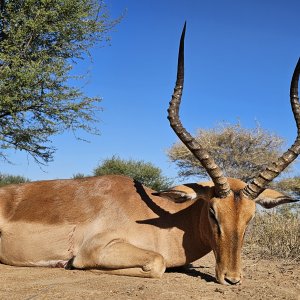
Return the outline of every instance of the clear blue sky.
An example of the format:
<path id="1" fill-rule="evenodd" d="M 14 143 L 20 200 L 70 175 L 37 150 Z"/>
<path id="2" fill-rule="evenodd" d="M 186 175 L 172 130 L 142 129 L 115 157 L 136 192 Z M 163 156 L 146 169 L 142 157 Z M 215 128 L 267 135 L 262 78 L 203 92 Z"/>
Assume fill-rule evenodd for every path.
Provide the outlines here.
<path id="1" fill-rule="evenodd" d="M 154 0 L 150 1 L 132 0 L 106 0 L 112 17 L 117 17 L 126 11 L 124 18 L 111 34 L 111 46 L 92 50 L 94 63 L 80 64 L 77 68 L 81 71 L 91 71 L 88 80 L 84 86 L 85 92 L 91 96 L 97 95 L 103 97 L 103 112 L 99 115 L 101 136 L 80 136 L 88 139 L 91 143 L 79 142 L 70 132 L 53 138 L 53 144 L 58 149 L 52 163 L 42 169 L 23 153 L 11 152 L 10 157 L 14 165 L 2 162 L 1 172 L 22 175 L 34 180 L 69 178 L 76 173 L 90 174 L 100 161 L 115 154 L 126 159 L 140 159 L 151 162 L 160 167 L 167 176 L 176 176 L 176 168 L 168 159 L 165 152 L 177 139 L 169 125 L 166 112 L 175 82 L 178 44 L 183 22 L 187 20 L 186 49 L 186 70 L 184 94 L 181 111 L 181 118 L 186 128 L 193 133 L 199 128 L 211 128 L 221 121 L 235 123 L 238 119 L 244 127 L 254 127 L 257 119 L 262 127 L 283 137 L 291 144 L 294 140 L 297 133 L 289 103 L 289 84 L 294 67 L 300 55 L 300 0 L 254 0 L 250 1 L 230 0 L 225 1 L 175 0 Z"/>

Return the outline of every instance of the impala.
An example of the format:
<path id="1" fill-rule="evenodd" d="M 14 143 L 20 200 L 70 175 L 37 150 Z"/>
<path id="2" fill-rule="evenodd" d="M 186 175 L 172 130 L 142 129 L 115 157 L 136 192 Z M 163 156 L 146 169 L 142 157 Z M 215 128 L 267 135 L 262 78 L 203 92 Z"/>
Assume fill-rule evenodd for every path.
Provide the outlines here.
<path id="1" fill-rule="evenodd" d="M 207 152 L 183 127 L 179 118 L 179 107 L 183 88 L 184 68 L 184 27 L 181 38 L 179 50 L 177 81 L 168 112 L 170 125 L 181 140 L 201 163 L 211 178 L 212 182 L 186 184 L 174 187 L 166 191 L 156 192 L 129 178 L 116 175 L 67 180 L 42 181 L 2 187 L 0 191 L 0 261 L 4 264 L 16 266 L 38 266 L 61 267 L 68 269 L 97 269 L 110 274 L 146 277 L 161 277 L 166 268 L 187 265 L 213 250 L 216 260 L 216 280 L 223 284 L 237 284 L 241 282 L 241 251 L 246 227 L 254 216 L 256 203 L 268 208 L 297 200 L 265 187 L 298 156 L 300 149 L 299 133 L 300 129 L 300 108 L 298 96 L 298 85 L 300 66 L 300 59 L 292 77 L 290 93 L 291 103 L 298 129 L 298 135 L 294 144 L 275 162 L 248 184 L 236 179 L 226 178 Z"/>

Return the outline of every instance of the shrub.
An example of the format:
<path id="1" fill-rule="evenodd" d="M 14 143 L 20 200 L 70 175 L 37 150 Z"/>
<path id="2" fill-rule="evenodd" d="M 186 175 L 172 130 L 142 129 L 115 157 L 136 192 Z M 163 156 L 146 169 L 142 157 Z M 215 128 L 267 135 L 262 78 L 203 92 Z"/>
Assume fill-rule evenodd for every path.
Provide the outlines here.
<path id="1" fill-rule="evenodd" d="M 280 258 L 300 261 L 300 214 L 299 210 L 285 209 L 287 210 L 279 211 L 274 210 L 270 212 L 258 212 L 246 235 L 244 250 L 245 253 L 251 257 L 258 257 L 270 259 L 273 258 Z"/>
<path id="2" fill-rule="evenodd" d="M 20 183 L 29 182 L 30 180 L 22 176 L 18 176 L 6 174 L 1 174 L 0 172 L 0 187 L 11 184 L 15 184 Z"/>
<path id="3" fill-rule="evenodd" d="M 166 177 L 162 175 L 161 169 L 155 166 L 151 163 L 140 160 L 125 160 L 115 156 L 112 157 L 112 158 L 104 160 L 94 171 L 94 175 L 98 176 L 103 175 L 115 174 L 124 175 L 128 176 L 155 190 L 163 190 L 169 188 L 172 184 L 171 180 Z"/>
<path id="4" fill-rule="evenodd" d="M 81 173 L 75 173 L 77 174 L 73 174 L 72 179 L 78 179 L 86 177 L 85 174 Z"/>

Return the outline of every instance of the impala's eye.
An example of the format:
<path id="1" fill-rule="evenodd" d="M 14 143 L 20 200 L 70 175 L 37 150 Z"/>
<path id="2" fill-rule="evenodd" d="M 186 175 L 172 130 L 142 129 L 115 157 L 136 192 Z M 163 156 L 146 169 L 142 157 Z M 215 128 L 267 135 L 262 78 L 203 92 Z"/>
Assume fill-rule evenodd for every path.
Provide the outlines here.
<path id="1" fill-rule="evenodd" d="M 217 222 L 217 220 L 215 212 L 213 208 L 211 206 L 209 209 L 209 215 L 213 220 Z"/>
<path id="2" fill-rule="evenodd" d="M 217 226 L 218 232 L 218 234 L 221 234 L 221 230 L 220 225 L 217 219 L 216 214 L 213 208 L 211 206 L 209 209 L 209 214 L 210 218 L 214 221 Z"/>

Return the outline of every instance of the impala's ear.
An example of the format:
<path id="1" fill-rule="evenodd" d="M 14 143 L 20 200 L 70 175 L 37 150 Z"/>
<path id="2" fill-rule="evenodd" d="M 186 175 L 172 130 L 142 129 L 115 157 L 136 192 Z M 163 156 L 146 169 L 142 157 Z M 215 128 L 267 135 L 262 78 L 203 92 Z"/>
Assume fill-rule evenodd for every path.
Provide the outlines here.
<path id="1" fill-rule="evenodd" d="M 192 184 L 186 184 L 173 187 L 167 190 L 152 193 L 153 195 L 158 196 L 169 199 L 170 200 L 177 203 L 181 203 L 185 202 L 189 200 L 196 200 L 198 199 L 207 200 L 211 199 L 213 192 L 213 187 L 203 185 L 195 183 L 190 183 Z"/>
<path id="2" fill-rule="evenodd" d="M 153 195 L 162 197 L 172 201 L 176 203 L 182 203 L 187 201 L 196 199 L 196 193 L 187 193 L 183 191 L 179 191 L 171 188 L 171 189 L 158 192 L 152 193 Z"/>
<path id="3" fill-rule="evenodd" d="M 263 207 L 268 209 L 271 208 L 275 207 L 279 205 L 289 203 L 293 203 L 299 201 L 299 200 L 283 194 L 277 191 L 270 189 L 265 189 L 254 201 Z"/>

